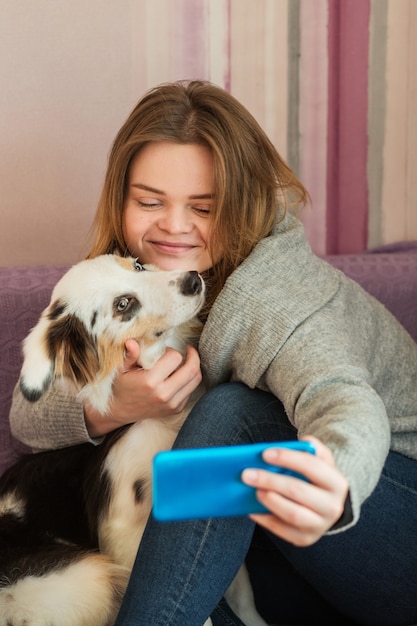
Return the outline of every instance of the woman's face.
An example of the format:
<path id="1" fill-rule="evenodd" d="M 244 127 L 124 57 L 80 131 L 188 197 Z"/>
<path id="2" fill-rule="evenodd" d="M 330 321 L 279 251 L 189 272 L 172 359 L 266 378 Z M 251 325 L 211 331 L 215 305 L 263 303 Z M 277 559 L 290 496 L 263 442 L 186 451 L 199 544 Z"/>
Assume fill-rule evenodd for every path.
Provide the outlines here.
<path id="1" fill-rule="evenodd" d="M 214 198 L 214 184 L 213 161 L 211 151 L 206 147 L 194 144 L 179 144 L 168 142 L 147 143 L 131 162 L 128 177 L 128 187 L 123 216 L 123 232 L 125 241 L 131 254 L 138 257 L 140 262 L 153 264 L 163 270 L 184 269 L 202 272 L 212 267 L 216 259 L 211 258 L 208 248 L 210 234 L 211 214 Z"/>

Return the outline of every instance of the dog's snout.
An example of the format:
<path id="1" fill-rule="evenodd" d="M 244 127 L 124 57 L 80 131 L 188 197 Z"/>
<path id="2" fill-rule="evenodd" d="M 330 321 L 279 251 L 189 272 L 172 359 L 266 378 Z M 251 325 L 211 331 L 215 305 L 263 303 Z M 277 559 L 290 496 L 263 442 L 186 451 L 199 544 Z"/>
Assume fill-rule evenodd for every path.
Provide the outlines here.
<path id="1" fill-rule="evenodd" d="M 202 290 L 202 280 L 200 276 L 197 271 L 189 271 L 183 280 L 180 288 L 182 295 L 198 295 Z"/>

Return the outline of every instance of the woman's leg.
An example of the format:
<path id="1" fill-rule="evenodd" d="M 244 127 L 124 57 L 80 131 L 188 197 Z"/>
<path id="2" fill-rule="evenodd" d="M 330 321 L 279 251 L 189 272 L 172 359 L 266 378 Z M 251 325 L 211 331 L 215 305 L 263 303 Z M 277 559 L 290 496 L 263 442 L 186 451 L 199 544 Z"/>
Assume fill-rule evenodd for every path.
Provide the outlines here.
<path id="1" fill-rule="evenodd" d="M 295 569 L 277 548 L 273 540 L 265 530 L 257 525 L 246 560 L 246 564 L 250 577 L 258 611 L 268 624 L 300 624 L 312 626 L 351 626 L 357 623 L 342 614 L 316 591 Z"/>
<path id="2" fill-rule="evenodd" d="M 200 626 L 214 610 L 243 562 L 251 541 L 254 525 L 247 517 L 229 518 L 173 523 L 159 523 L 150 517 L 136 560 L 129 585 L 115 626 Z M 218 387 L 205 395 L 190 414 L 175 443 L 176 448 L 240 444 L 255 441 L 269 441 L 294 438 L 295 432 L 287 420 L 281 403 L 271 395 L 257 390 L 250 390 L 242 384 L 229 383 Z"/>
<path id="3" fill-rule="evenodd" d="M 357 525 L 347 531 L 327 536 L 309 548 L 297 548 L 273 536 L 271 538 L 279 552 L 273 576 L 277 623 L 303 623 L 307 611 L 310 624 L 350 623 L 388 625 L 417 624 L 417 552 L 415 545 L 417 522 L 417 462 L 397 454 L 390 453 L 378 486 L 364 504 Z M 199 626 L 213 612 L 246 555 L 253 532 L 253 525 L 246 517 L 170 524 L 157 523 L 151 517 L 144 536 L 116 626 Z M 178 437 L 175 447 L 194 447 L 292 439 L 296 437 L 295 431 L 287 420 L 282 406 L 273 396 L 256 390 L 252 391 L 240 384 L 226 384 L 207 393 L 191 413 Z M 331 622 L 335 612 L 344 616 L 344 621 Z"/>
<path id="4" fill-rule="evenodd" d="M 380 480 L 375 490 L 362 506 L 360 519 L 356 525 L 347 531 L 327 536 L 309 548 L 297 548 L 271 535 L 271 539 L 295 569 L 320 595 L 355 623 L 366 625 L 404 625 L 417 624 L 417 461 L 392 452 L 388 457 Z"/>

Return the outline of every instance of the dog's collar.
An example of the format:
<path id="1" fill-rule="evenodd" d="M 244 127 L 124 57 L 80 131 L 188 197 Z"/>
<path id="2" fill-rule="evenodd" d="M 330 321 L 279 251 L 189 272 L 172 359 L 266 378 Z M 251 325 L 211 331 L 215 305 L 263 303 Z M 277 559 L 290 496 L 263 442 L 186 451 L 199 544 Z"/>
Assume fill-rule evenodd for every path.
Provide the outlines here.
<path id="1" fill-rule="evenodd" d="M 143 265 L 139 262 L 138 258 L 137 257 L 134 261 L 134 268 L 138 271 L 145 271 L 145 269 Z"/>

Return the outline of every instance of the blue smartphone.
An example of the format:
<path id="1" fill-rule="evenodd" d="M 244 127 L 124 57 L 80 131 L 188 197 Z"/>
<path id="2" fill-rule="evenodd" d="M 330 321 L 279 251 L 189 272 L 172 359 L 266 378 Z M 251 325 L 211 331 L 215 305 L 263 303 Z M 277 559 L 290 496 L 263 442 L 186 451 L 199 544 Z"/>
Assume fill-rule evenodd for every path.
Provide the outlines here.
<path id="1" fill-rule="evenodd" d="M 218 447 L 166 451 L 156 454 L 153 461 L 153 516 L 159 521 L 174 521 L 248 515 L 250 513 L 264 513 L 268 511 L 256 498 L 255 489 L 243 483 L 240 476 L 245 468 L 260 468 L 275 472 L 289 474 L 305 480 L 303 476 L 287 469 L 268 464 L 262 459 L 262 452 L 268 448 L 280 448 L 284 447 L 315 454 L 315 446 L 309 442 L 289 441 Z"/>

